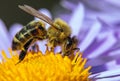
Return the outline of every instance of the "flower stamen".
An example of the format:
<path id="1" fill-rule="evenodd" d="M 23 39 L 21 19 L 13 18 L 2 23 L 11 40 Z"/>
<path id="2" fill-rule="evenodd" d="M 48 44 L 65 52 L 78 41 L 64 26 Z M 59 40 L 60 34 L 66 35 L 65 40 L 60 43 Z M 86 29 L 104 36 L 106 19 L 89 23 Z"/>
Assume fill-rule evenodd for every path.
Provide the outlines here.
<path id="1" fill-rule="evenodd" d="M 88 78 L 91 73 L 89 73 L 89 71 L 91 68 L 91 66 L 90 66 L 86 68 L 84 67 L 86 63 L 87 60 L 83 58 L 82 57 L 82 53 L 78 52 L 76 54 L 73 60 L 68 57 L 69 56 L 62 57 L 62 55 L 60 54 L 55 54 L 54 52 L 50 51 L 47 49 L 44 55 L 41 51 L 37 52 L 28 52 L 24 60 L 20 63 L 16 65 L 15 64 L 18 60 L 18 54 L 16 52 L 12 52 L 12 50 L 10 50 L 11 59 L 7 57 L 5 52 L 3 50 L 2 53 L 3 59 L 7 60 L 5 61 L 3 61 L 0 65 L 1 72 L 0 73 L 0 81 L 22 81 L 20 80 L 27 81 L 33 80 L 38 81 L 89 81 L 90 79 Z M 8 78 L 5 78 L 6 77 Z"/>

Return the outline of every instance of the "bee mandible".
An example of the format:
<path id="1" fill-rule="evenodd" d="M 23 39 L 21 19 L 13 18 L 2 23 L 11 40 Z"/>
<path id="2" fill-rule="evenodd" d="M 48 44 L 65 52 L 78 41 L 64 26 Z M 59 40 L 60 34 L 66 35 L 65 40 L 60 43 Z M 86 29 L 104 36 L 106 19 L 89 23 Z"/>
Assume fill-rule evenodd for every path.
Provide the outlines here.
<path id="1" fill-rule="evenodd" d="M 36 41 L 41 40 L 39 41 L 47 39 L 47 46 L 53 50 L 54 52 L 54 48 L 57 46 L 61 46 L 61 51 L 63 56 L 69 55 L 75 51 L 76 49 L 80 49 L 78 48 L 77 47 L 78 40 L 75 36 L 71 37 L 71 30 L 67 23 L 61 19 L 59 18 L 57 18 L 53 21 L 48 17 L 40 12 L 39 12 L 35 9 L 27 5 L 20 6 L 19 4 L 19 8 L 33 16 L 37 17 L 38 18 L 42 20 L 37 20 L 37 21 L 35 20 L 29 23 L 25 26 L 18 32 L 17 33 L 14 37 L 12 43 L 12 50 L 21 50 L 19 57 L 19 62 L 17 63 L 19 63 L 25 58 L 27 51 L 31 44 L 35 43 Z M 47 23 L 51 26 L 47 29 L 45 27 L 45 22 Z M 42 22 L 43 20 L 44 22 Z"/>

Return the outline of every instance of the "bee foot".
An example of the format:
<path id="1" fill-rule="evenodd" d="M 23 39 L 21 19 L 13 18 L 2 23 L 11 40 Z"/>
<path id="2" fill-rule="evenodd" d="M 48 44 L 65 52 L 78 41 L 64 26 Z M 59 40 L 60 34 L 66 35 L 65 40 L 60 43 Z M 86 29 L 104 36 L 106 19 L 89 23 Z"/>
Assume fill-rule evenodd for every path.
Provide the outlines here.
<path id="1" fill-rule="evenodd" d="M 19 60 L 15 65 L 19 64 L 22 60 Z"/>
<path id="2" fill-rule="evenodd" d="M 45 43 L 46 49 L 47 50 L 49 50 L 48 47 L 47 43 L 46 45 Z"/>

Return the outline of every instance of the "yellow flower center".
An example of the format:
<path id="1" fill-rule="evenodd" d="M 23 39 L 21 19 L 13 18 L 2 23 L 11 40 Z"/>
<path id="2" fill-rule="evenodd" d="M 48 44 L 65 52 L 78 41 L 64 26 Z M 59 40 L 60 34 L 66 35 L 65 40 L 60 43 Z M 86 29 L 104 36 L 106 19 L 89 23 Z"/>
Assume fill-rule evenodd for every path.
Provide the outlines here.
<path id="1" fill-rule="evenodd" d="M 3 59 L 1 63 L 0 64 L 0 81 L 90 81 L 90 79 L 88 78 L 90 74 L 89 71 L 91 67 L 90 66 L 86 68 L 84 66 L 87 60 L 82 58 L 82 54 L 79 52 L 77 52 L 75 57 L 72 59 L 71 60 L 68 56 L 62 57 L 61 54 L 53 54 L 55 53 L 47 50 L 45 54 L 42 54 L 42 52 L 33 53 L 29 52 L 28 51 L 27 55 L 24 60 L 20 63 L 16 65 L 15 65 L 18 61 L 18 55 L 17 53 L 10 50 L 11 58 L 8 58 L 5 53 L 6 52 L 2 51 L 2 55 Z"/>

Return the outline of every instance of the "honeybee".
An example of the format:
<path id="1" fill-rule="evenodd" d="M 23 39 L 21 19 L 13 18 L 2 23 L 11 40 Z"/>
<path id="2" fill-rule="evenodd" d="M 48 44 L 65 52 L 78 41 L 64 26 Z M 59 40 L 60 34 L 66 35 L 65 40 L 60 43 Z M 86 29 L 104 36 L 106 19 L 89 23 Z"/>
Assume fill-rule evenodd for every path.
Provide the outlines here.
<path id="1" fill-rule="evenodd" d="M 12 43 L 12 49 L 15 50 L 21 50 L 19 57 L 19 61 L 18 63 L 22 61 L 25 58 L 27 51 L 31 44 L 35 43 L 36 41 L 41 40 L 39 41 L 47 39 L 47 46 L 53 50 L 54 52 L 54 48 L 57 46 L 61 46 L 62 49 L 61 50 L 62 55 L 64 56 L 68 55 L 67 56 L 74 52 L 76 49 L 80 49 L 76 47 L 78 46 L 77 45 L 78 41 L 76 37 L 75 36 L 71 37 L 71 30 L 67 23 L 61 19 L 59 18 L 55 19 L 54 22 L 48 17 L 45 15 L 39 12 L 35 9 L 27 5 L 22 5 L 24 6 L 19 6 L 19 8 L 28 13 L 42 20 L 41 22 L 40 20 L 36 21 L 37 20 L 32 21 L 22 28 L 14 37 Z M 45 22 L 47 23 L 51 26 L 47 29 L 45 27 Z M 43 20 L 44 22 L 42 22 Z"/>

